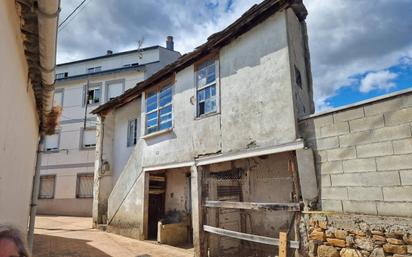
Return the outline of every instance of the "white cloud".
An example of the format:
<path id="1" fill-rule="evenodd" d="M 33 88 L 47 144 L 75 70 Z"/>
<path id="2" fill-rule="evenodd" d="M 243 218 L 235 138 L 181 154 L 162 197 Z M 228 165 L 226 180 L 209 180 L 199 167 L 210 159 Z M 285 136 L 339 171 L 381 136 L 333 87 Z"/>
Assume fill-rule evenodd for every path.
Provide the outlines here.
<path id="1" fill-rule="evenodd" d="M 396 84 L 392 81 L 398 77 L 398 74 L 385 70 L 384 71 L 372 72 L 368 73 L 361 81 L 359 91 L 363 93 L 367 93 L 373 90 L 384 90 L 386 91 L 396 86 Z"/>

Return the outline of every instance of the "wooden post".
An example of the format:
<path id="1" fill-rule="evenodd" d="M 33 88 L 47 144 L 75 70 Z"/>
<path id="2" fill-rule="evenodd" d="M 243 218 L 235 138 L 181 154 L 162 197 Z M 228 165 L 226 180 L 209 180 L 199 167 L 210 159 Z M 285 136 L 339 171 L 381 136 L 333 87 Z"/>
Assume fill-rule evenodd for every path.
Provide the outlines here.
<path id="1" fill-rule="evenodd" d="M 278 257 L 287 257 L 287 233 L 285 232 L 280 232 L 279 235 L 279 252 Z"/>
<path id="2" fill-rule="evenodd" d="M 193 238 L 194 252 L 194 257 L 206 257 L 206 248 L 207 246 L 205 242 L 205 238 L 203 228 L 203 218 L 202 195 L 202 179 L 203 171 L 202 167 L 198 167 L 194 165 L 191 168 L 191 177 L 192 211 Z"/>

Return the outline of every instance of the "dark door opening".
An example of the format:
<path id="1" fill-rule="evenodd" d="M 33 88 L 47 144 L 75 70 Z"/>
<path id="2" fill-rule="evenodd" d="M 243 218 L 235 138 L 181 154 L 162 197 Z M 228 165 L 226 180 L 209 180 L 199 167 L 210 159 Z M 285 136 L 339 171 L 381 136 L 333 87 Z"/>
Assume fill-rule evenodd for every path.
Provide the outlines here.
<path id="1" fill-rule="evenodd" d="M 148 224 L 148 239 L 153 240 L 157 240 L 158 225 L 158 221 L 164 218 L 165 212 L 165 195 L 166 179 L 164 173 L 162 174 L 156 174 L 150 175 L 149 189 Z"/>

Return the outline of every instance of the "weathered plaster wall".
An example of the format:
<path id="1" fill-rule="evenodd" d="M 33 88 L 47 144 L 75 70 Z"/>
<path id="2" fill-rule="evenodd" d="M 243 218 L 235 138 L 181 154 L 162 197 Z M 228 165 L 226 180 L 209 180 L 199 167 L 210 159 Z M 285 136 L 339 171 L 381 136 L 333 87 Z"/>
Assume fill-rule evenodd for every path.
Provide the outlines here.
<path id="1" fill-rule="evenodd" d="M 412 92 L 385 98 L 344 109 L 305 119 L 300 122 L 301 132 L 308 146 L 314 149 L 318 181 L 321 188 L 320 193 L 322 210 L 379 215 L 405 216 L 412 217 L 412 136 L 411 132 L 412 110 Z"/>
<path id="2" fill-rule="evenodd" d="M 0 1 L 0 33 L 1 37 L 0 52 L 0 119 L 0 204 L 1 208 L 0 215 L 0 224 L 11 224 L 17 227 L 23 231 L 27 230 L 30 203 L 38 140 L 38 120 L 32 88 L 28 81 L 28 73 L 20 31 L 20 22 L 18 18 L 14 1 Z"/>
<path id="3" fill-rule="evenodd" d="M 188 212 L 187 205 L 190 200 L 188 193 L 189 188 L 188 187 L 188 179 L 186 176 L 189 171 L 186 167 L 181 169 L 174 169 L 166 171 L 166 183 L 165 206 L 165 212 L 171 211 Z"/>

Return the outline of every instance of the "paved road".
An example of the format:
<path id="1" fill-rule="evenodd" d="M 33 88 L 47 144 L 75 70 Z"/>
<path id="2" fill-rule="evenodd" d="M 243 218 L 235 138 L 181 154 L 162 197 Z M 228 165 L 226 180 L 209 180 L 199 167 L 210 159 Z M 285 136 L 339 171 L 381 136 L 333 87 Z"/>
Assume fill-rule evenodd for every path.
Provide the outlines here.
<path id="1" fill-rule="evenodd" d="M 97 230 L 91 228 L 91 218 L 68 217 L 56 216 L 37 216 L 36 220 L 34 244 L 34 257 L 193 257 L 193 249 L 185 249 L 173 247 L 165 245 L 159 245 L 154 242 L 140 241 Z"/>

